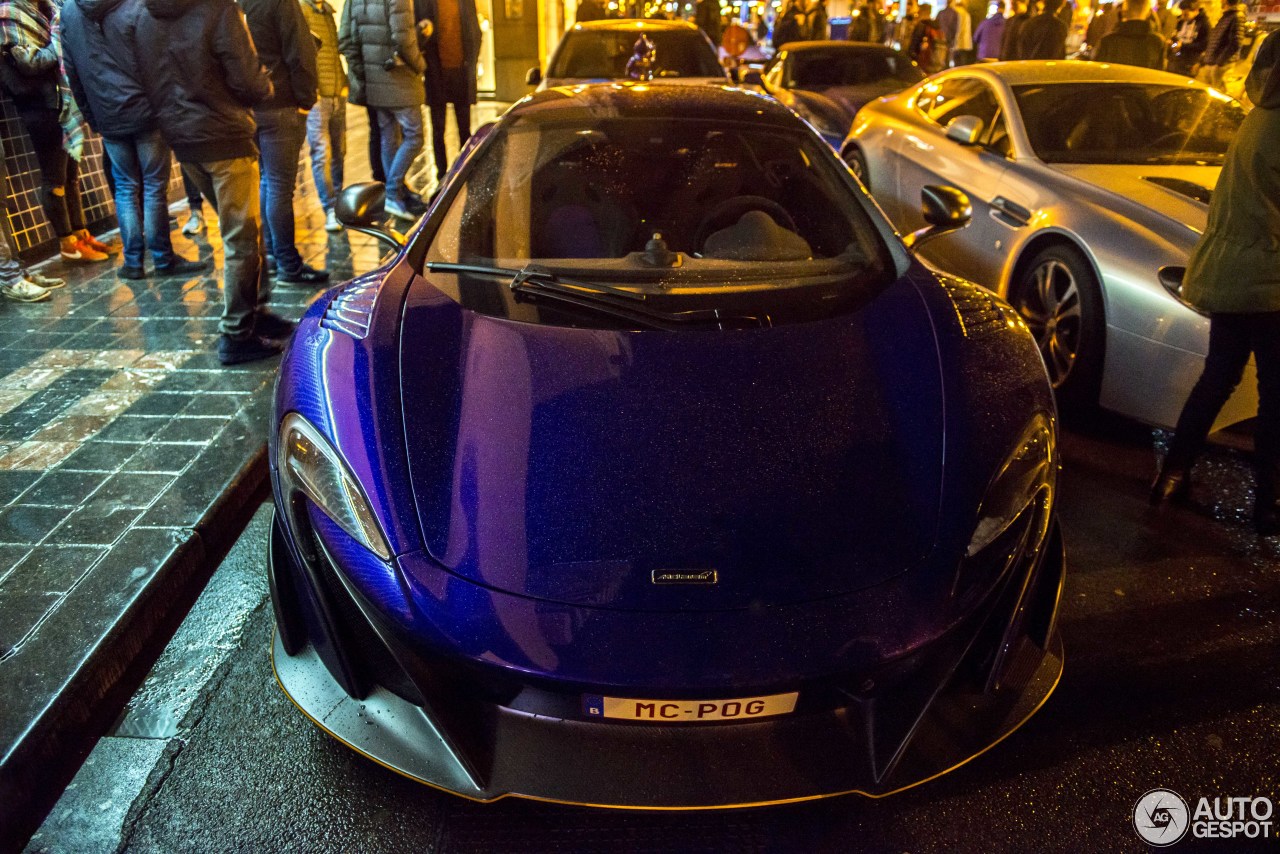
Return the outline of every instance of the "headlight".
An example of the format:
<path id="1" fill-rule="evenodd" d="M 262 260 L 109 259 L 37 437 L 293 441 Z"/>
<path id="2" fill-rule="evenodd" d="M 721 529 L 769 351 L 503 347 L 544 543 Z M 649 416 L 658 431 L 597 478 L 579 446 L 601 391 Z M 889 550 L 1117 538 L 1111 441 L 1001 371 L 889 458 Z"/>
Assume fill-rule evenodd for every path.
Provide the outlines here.
<path id="1" fill-rule="evenodd" d="M 316 429 L 297 413 L 289 413 L 280 427 L 278 468 L 284 500 L 290 505 L 286 512 L 294 513 L 294 493 L 301 493 L 318 506 L 333 522 L 383 560 L 390 560 L 391 553 L 381 529 L 358 484 L 336 451 Z M 300 530 L 295 520 L 290 519 L 294 531 Z"/>
<path id="2" fill-rule="evenodd" d="M 1001 536 L 1033 502 L 1043 502 L 1046 512 L 1053 499 L 1058 464 L 1053 427 L 1047 415 L 1040 413 L 1029 423 L 988 488 L 981 505 L 975 530 L 967 549 L 967 557 L 976 555 Z"/>

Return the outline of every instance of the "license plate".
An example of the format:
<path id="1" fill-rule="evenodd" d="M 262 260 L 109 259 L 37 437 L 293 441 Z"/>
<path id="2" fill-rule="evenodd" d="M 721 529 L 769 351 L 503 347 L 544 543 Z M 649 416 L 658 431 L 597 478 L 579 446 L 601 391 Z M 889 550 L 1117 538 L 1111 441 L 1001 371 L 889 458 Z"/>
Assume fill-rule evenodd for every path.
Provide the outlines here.
<path id="1" fill-rule="evenodd" d="M 798 696 L 798 691 L 784 694 L 730 699 L 702 700 L 682 700 L 623 698 L 589 695 L 584 697 L 584 712 L 589 717 L 643 721 L 655 723 L 690 723 L 753 719 L 788 714 L 794 710 Z"/>

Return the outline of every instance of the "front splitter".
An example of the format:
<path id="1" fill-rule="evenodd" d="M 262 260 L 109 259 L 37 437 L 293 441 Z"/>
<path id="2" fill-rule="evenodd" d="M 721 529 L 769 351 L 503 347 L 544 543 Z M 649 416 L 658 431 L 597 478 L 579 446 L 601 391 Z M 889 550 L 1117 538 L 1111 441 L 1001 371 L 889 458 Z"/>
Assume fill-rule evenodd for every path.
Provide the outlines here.
<path id="1" fill-rule="evenodd" d="M 951 729 L 957 710 L 970 710 L 983 731 L 978 748 L 973 737 L 948 748 L 929 738 L 929 755 L 910 754 L 888 781 L 867 780 L 866 744 L 860 744 L 860 727 L 839 713 L 719 727 L 715 737 L 699 727 L 602 726 L 593 722 L 560 721 L 499 708 L 500 733 L 495 742 L 495 760 L 484 781 L 475 779 L 458 759 L 424 710 L 378 686 L 363 700 L 351 699 L 332 677 L 310 644 L 294 657 L 286 654 L 277 634 L 273 646 L 273 668 L 283 692 L 317 726 L 359 754 L 403 776 L 468 799 L 488 802 L 511 796 L 542 801 L 609 808 L 659 810 L 744 808 L 855 794 L 873 798 L 886 797 L 948 773 L 990 749 L 1022 726 L 1049 699 L 1064 669 L 1060 640 L 1056 636 L 1022 691 L 995 708 L 983 697 L 941 695 L 935 704 L 945 729 Z M 635 756 L 658 757 L 655 773 L 636 775 Z M 644 777 L 646 783 L 618 790 L 607 783 L 618 777 Z M 563 727 L 559 743 L 540 734 Z M 930 728 L 928 712 L 919 725 Z"/>

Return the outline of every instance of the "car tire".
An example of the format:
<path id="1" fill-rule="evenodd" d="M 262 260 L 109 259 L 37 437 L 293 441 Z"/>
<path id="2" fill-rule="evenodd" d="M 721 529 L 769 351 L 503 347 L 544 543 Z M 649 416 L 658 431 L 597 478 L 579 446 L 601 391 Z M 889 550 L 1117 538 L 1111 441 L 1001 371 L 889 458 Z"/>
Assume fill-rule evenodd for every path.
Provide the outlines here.
<path id="1" fill-rule="evenodd" d="M 1092 266 L 1080 250 L 1068 244 L 1055 244 L 1040 250 L 1022 270 L 1009 292 L 1010 302 L 1028 324 L 1039 348 L 1051 381 L 1060 402 L 1089 405 L 1097 402 L 1101 381 L 1105 347 L 1105 321 L 1100 287 Z"/>
<path id="2" fill-rule="evenodd" d="M 870 186 L 867 161 L 860 150 L 855 147 L 852 147 L 845 150 L 842 155 L 842 158 L 867 191 L 870 192 Z"/>

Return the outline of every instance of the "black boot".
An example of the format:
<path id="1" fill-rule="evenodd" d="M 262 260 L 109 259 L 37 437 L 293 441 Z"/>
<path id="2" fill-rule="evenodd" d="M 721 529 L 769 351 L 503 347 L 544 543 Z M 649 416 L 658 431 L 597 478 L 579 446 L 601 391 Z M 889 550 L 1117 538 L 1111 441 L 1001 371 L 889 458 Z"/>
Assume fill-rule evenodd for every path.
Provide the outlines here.
<path id="1" fill-rule="evenodd" d="M 1169 501 L 1182 502 L 1188 499 L 1191 485 L 1189 468 L 1180 466 L 1170 466 L 1167 457 L 1150 489 L 1149 502 L 1151 506 L 1160 506 Z"/>

